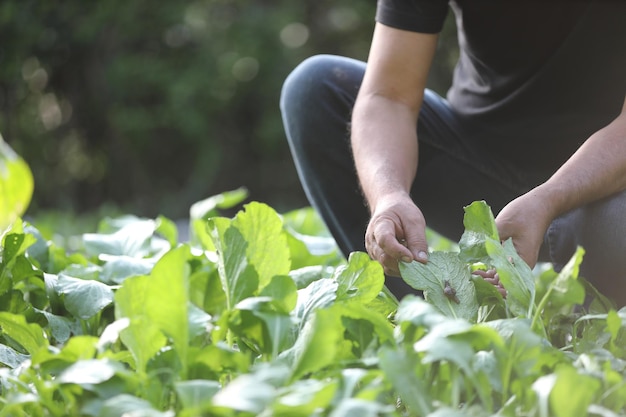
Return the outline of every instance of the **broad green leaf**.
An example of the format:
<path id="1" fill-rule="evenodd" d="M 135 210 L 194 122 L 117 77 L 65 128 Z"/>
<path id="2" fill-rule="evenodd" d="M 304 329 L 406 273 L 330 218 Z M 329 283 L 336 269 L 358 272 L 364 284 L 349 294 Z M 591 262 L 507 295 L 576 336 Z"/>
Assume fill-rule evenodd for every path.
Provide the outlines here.
<path id="1" fill-rule="evenodd" d="M 150 314 L 147 307 L 151 282 L 150 276 L 139 276 L 125 281 L 123 285 L 115 294 L 115 315 L 118 321 L 125 318 L 129 320 L 127 326 L 119 331 L 120 338 L 132 353 L 136 363 L 137 370 L 144 371 L 148 362 L 166 343 L 166 338 L 155 323 L 150 318 Z"/>
<path id="2" fill-rule="evenodd" d="M 411 415 L 428 415 L 433 409 L 432 399 L 430 396 L 426 381 L 422 374 L 423 372 L 418 357 L 403 350 L 389 347 L 384 347 L 379 351 L 380 367 L 384 373 L 386 379 L 390 381 L 400 398 L 407 407 Z"/>
<path id="3" fill-rule="evenodd" d="M 102 266 L 99 280 L 103 282 L 119 284 L 129 277 L 141 275 L 148 275 L 154 267 L 156 260 L 152 258 L 148 259 L 125 256 L 107 256 L 105 264 Z"/>
<path id="4" fill-rule="evenodd" d="M 246 256 L 248 261 L 254 268 L 258 275 L 259 287 L 264 288 L 274 275 L 287 275 L 290 270 L 290 255 L 281 217 L 274 210 L 265 204 L 256 202 L 244 205 L 245 211 L 240 211 L 232 222 L 231 227 L 237 228 L 247 243 L 246 250 Z"/>
<path id="5" fill-rule="evenodd" d="M 38 313 L 43 315 L 46 319 L 52 336 L 57 343 L 63 343 L 67 342 L 71 335 L 72 325 L 72 321 L 67 317 L 56 315 L 43 310 L 33 309 Z"/>
<path id="6" fill-rule="evenodd" d="M 341 323 L 339 315 L 332 307 L 328 309 L 317 309 L 314 314 L 306 323 L 302 329 L 292 349 L 293 360 L 291 381 L 296 380 L 311 372 L 318 371 L 334 363 L 335 356 L 338 352 L 338 348 L 339 344 L 343 338 L 344 329 Z"/>
<path id="7" fill-rule="evenodd" d="M 358 398 L 349 398 L 343 400 L 334 408 L 329 417 L 351 417 L 355 416 L 364 417 L 378 417 L 378 416 L 393 412 L 395 407 L 390 404 L 384 404 L 379 402 L 366 400 Z"/>
<path id="8" fill-rule="evenodd" d="M 296 319 L 300 322 L 301 327 L 305 324 L 312 313 L 318 309 L 329 307 L 335 302 L 338 285 L 336 281 L 331 279 L 321 279 L 316 281 L 315 281 L 305 288 L 298 291 L 297 305 L 294 311 Z"/>
<path id="9" fill-rule="evenodd" d="M 145 372 L 149 361 L 167 344 L 167 340 L 160 329 L 145 316 L 139 316 L 132 319 L 128 327 L 120 331 L 120 338 L 132 354 L 135 361 L 135 366 L 138 371 Z"/>
<path id="10" fill-rule="evenodd" d="M 267 382 L 257 379 L 254 374 L 244 374 L 237 377 L 220 391 L 213 396 L 212 401 L 214 406 L 221 407 L 242 412 L 247 412 L 256 415 L 260 414 L 265 408 L 271 404 L 277 394 L 276 388 Z"/>
<path id="11" fill-rule="evenodd" d="M 175 383 L 175 390 L 182 405 L 186 412 L 195 410 L 199 413 L 210 406 L 212 402 L 212 397 L 220 390 L 221 386 L 217 381 L 203 380 L 188 380 L 186 381 L 179 381 Z"/>
<path id="12" fill-rule="evenodd" d="M 560 272 L 555 277 L 551 277 L 549 273 L 545 273 L 540 276 L 540 280 L 544 280 L 548 277 L 552 278 L 549 283 L 543 282 L 543 285 L 547 288 L 544 293 L 546 300 L 541 300 L 540 304 L 544 306 L 549 302 L 552 311 L 565 306 L 571 306 L 577 304 L 581 304 L 584 302 L 585 294 L 584 288 L 578 280 L 578 276 L 579 268 L 584 256 L 585 251 L 582 247 L 578 247 L 577 250 Z"/>
<path id="13" fill-rule="evenodd" d="M 61 383 L 68 383 L 82 385 L 100 384 L 112 378 L 116 372 L 122 369 L 121 365 L 106 359 L 102 360 L 98 359 L 93 359 L 89 360 L 81 360 L 74 363 L 59 375 L 58 380 Z"/>
<path id="14" fill-rule="evenodd" d="M 485 243 L 490 259 L 490 264 L 494 266 L 497 270 L 501 281 L 507 292 L 506 302 L 512 312 L 518 316 L 530 317 L 534 311 L 535 293 L 535 283 L 534 276 L 530 268 L 518 255 L 511 239 L 509 239 L 502 244 L 493 240 L 487 240 Z"/>
<path id="15" fill-rule="evenodd" d="M 189 255 L 189 250 L 187 246 L 181 246 L 165 254 L 155 266 L 150 276 L 140 276 L 127 279 L 115 295 L 116 318 L 128 317 L 131 321 L 131 326 L 122 332 L 122 339 L 132 352 L 138 362 L 138 367 L 143 367 L 151 357 L 162 347 L 164 340 L 158 329 L 171 338 L 182 363 L 186 366 L 186 360 L 189 341 L 188 292 L 188 276 L 189 272 L 187 262 Z"/>
<path id="16" fill-rule="evenodd" d="M 530 268 L 519 256 L 516 251 L 511 239 L 501 244 L 491 209 L 484 201 L 477 201 L 466 207 L 464 219 L 465 231 L 459 243 L 460 249 L 460 259 L 469 263 L 482 262 L 497 269 L 501 281 L 507 292 L 506 303 L 514 315 L 529 317 L 533 314 L 535 297 L 534 277 Z"/>
<path id="17" fill-rule="evenodd" d="M 435 307 L 421 298 L 416 296 L 411 295 L 403 298 L 400 303 L 395 318 L 395 322 L 403 329 L 402 336 L 408 336 L 412 340 L 408 331 L 409 326 L 417 328 L 423 327 L 427 329 L 433 328 L 441 323 L 446 322 L 449 318 L 445 316 Z"/>
<path id="18" fill-rule="evenodd" d="M 497 331 L 502 338 L 505 347 L 501 346 L 494 350 L 500 364 L 507 364 L 500 367 L 503 372 L 514 372 L 518 378 L 535 375 L 538 370 L 551 368 L 564 360 L 564 354 L 549 344 L 547 340 L 537 335 L 531 328 L 530 320 L 522 318 L 489 321 L 482 324 Z M 503 374 L 503 378 L 510 377 Z"/>
<path id="19" fill-rule="evenodd" d="M 273 402 L 278 393 L 277 387 L 284 385 L 288 376 L 288 370 L 284 365 L 277 363 L 260 365 L 254 372 L 240 375 L 235 378 L 213 397 L 213 403 L 216 407 L 252 413 L 257 415 Z"/>
<path id="20" fill-rule="evenodd" d="M 206 250 L 214 251 L 215 247 L 212 239 L 209 233 L 207 233 L 207 221 L 208 219 L 219 215 L 218 209 L 225 209 L 232 208 L 246 199 L 248 195 L 248 191 L 244 188 L 240 188 L 235 190 L 222 193 L 197 202 L 192 205 L 190 209 L 190 240 L 192 245 L 198 245 Z"/>
<path id="21" fill-rule="evenodd" d="M 333 380 L 322 381 L 313 379 L 307 379 L 305 380 L 297 381 L 279 391 L 278 397 L 271 407 L 272 411 L 271 415 L 277 417 L 308 417 L 314 415 L 316 410 L 322 410 L 327 408 L 331 402 L 337 390 L 337 383 Z"/>
<path id="22" fill-rule="evenodd" d="M 40 349 L 44 349 L 48 347 L 49 343 L 45 336 L 43 329 L 38 324 L 32 323 L 28 323 L 23 315 L 18 315 L 5 312 L 0 312 L 0 328 L 2 333 L 7 335 L 14 340 L 26 350 L 29 354 L 33 355 Z"/>
<path id="23" fill-rule="evenodd" d="M 15 368 L 19 366 L 24 361 L 30 357 L 18 352 L 8 346 L 0 344 L 0 363 L 11 368 Z"/>
<path id="24" fill-rule="evenodd" d="M 210 371 L 216 375 L 221 375 L 229 373 L 238 374 L 249 372 L 250 361 L 248 357 L 239 350 L 234 349 L 221 343 L 204 346 L 201 350 L 193 349 L 190 354 L 191 372 L 202 367 L 207 367 Z"/>
<path id="25" fill-rule="evenodd" d="M 294 281 L 298 290 L 305 288 L 313 282 L 319 280 L 323 278 L 328 278 L 332 277 L 335 269 L 324 265 L 310 265 L 312 266 L 307 266 L 293 270 L 288 274 Z"/>
<path id="26" fill-rule="evenodd" d="M 474 350 L 470 340 L 466 340 L 462 337 L 463 333 L 469 332 L 472 328 L 471 324 L 464 320 L 458 319 L 452 319 L 438 325 L 433 328 L 421 339 L 414 344 L 414 348 L 416 352 L 423 352 L 426 354 L 423 359 L 423 363 L 445 360 L 455 363 L 463 369 L 466 373 L 471 374 L 471 367 L 470 365 L 474 355 Z"/>
<path id="27" fill-rule="evenodd" d="M 412 287 L 419 290 L 423 290 L 425 299 L 432 304 L 445 315 L 475 321 L 478 309 L 478 304 L 476 300 L 475 288 L 470 276 L 469 268 L 459 257 L 457 253 L 447 252 L 435 252 L 430 254 L 428 263 L 424 264 L 414 261 L 410 263 L 400 263 L 400 271 L 403 279 Z"/>
<path id="28" fill-rule="evenodd" d="M 394 340 L 393 327 L 391 323 L 386 316 L 381 315 L 380 313 L 363 305 L 355 304 L 346 304 L 340 303 L 333 306 L 341 316 L 347 318 L 367 324 L 370 331 L 369 337 L 377 337 L 381 343 L 389 342 Z"/>
<path id="29" fill-rule="evenodd" d="M 112 417 L 129 416 L 154 417 L 174 417 L 175 415 L 173 411 L 167 411 L 163 412 L 155 409 L 148 401 L 128 394 L 121 394 L 106 400 L 103 404 L 98 417 Z"/>
<path id="30" fill-rule="evenodd" d="M 482 374 L 487 378 L 488 384 L 485 384 L 486 389 L 497 392 L 502 392 L 503 388 L 498 361 L 493 351 L 479 350 L 474 356 L 472 360 L 472 366 L 475 375 Z"/>
<path id="31" fill-rule="evenodd" d="M 75 317 L 85 320 L 90 318 L 112 303 L 113 301 L 113 291 L 109 286 L 97 281 L 79 279 L 60 274 L 55 284 L 55 289 L 59 295 L 64 295 L 64 304 L 68 311 Z"/>
<path id="32" fill-rule="evenodd" d="M 433 412 L 427 415 L 426 417 L 465 417 L 469 414 L 467 414 L 461 410 L 443 406 L 439 408 Z"/>
<path id="33" fill-rule="evenodd" d="M 218 254 L 218 259 L 217 264 L 220 277 L 227 301 L 227 309 L 231 310 L 236 303 L 252 295 L 258 290 L 259 284 L 259 277 L 254 267 L 250 265 L 246 256 L 248 244 L 239 230 L 235 227 L 231 226 L 231 221 L 224 218 L 213 218 L 208 221 L 208 226 L 215 246 Z"/>
<path id="34" fill-rule="evenodd" d="M 485 240 L 490 239 L 496 241 L 500 240 L 493 214 L 490 207 L 483 201 L 476 201 L 464 208 L 465 213 L 463 222 L 465 230 L 459 243 L 461 253 L 465 256 L 464 260 L 479 260 L 487 256 L 487 252 L 485 249 Z"/>
<path id="35" fill-rule="evenodd" d="M 337 268 L 334 276 L 338 283 L 337 294 L 337 302 L 353 304 L 366 304 L 373 300 L 380 292 L 384 285 L 385 277 L 382 267 L 379 263 L 372 260 L 369 255 L 363 252 L 353 252 L 349 257 L 347 265 Z"/>
<path id="36" fill-rule="evenodd" d="M 90 256 L 98 256 L 102 254 L 116 255 L 121 256 L 123 255 L 142 258 L 150 255 L 151 251 L 150 240 L 155 232 L 156 226 L 154 220 L 142 219 L 137 219 L 128 223 L 113 233 L 87 233 L 83 235 L 83 239 L 86 253 Z"/>
<path id="37" fill-rule="evenodd" d="M 171 220 L 161 215 L 156 218 L 155 231 L 166 239 L 170 246 L 172 248 L 176 246 L 178 242 L 178 230 L 176 224 Z"/>
<path id="38" fill-rule="evenodd" d="M 171 337 L 181 359 L 185 362 L 189 339 L 188 306 L 188 283 L 189 269 L 187 262 L 190 255 L 188 246 L 181 246 L 164 255 L 155 266 L 150 276 L 151 280 L 146 299 L 146 307 L 147 317 L 153 321 L 162 329 L 167 336 Z"/>
<path id="39" fill-rule="evenodd" d="M 257 345 L 263 349 L 264 353 L 270 353 L 273 358 L 277 356 L 279 352 L 287 347 L 292 343 L 292 339 L 296 325 L 293 318 L 286 312 L 274 308 L 275 301 L 270 297 L 250 297 L 237 304 L 234 308 L 241 310 L 242 314 L 238 318 L 240 323 L 233 326 L 241 336 L 255 340 Z M 254 316 L 261 321 L 263 325 L 262 329 L 256 328 L 253 318 L 243 312 L 244 310 L 249 312 Z"/>
<path id="40" fill-rule="evenodd" d="M 280 312 L 285 313 L 291 312 L 296 307 L 298 295 L 295 282 L 289 276 L 277 275 L 270 280 L 269 284 L 262 289 L 260 293 L 260 297 L 269 297 L 272 301 L 273 306 Z"/>
<path id="41" fill-rule="evenodd" d="M 590 375 L 585 375 L 578 372 L 574 367 L 569 366 L 565 366 L 560 368 L 556 371 L 557 379 L 550 393 L 550 404 L 553 415 L 557 417 L 584 417 L 588 416 L 588 408 L 592 403 L 595 397 L 601 393 L 601 382 L 596 378 Z"/>
<path id="42" fill-rule="evenodd" d="M 309 266 L 322 265 L 337 265 L 345 263 L 343 256 L 339 250 L 335 241 L 332 237 L 314 236 L 304 235 L 296 232 L 289 227 L 285 227 L 291 262 L 291 267 L 297 269 Z"/>
<path id="43" fill-rule="evenodd" d="M 540 417 L 550 417 L 550 395 L 555 384 L 557 379 L 557 374 L 550 374 L 539 377 L 532 385 L 533 390 L 537 396 L 537 405 Z"/>
<path id="44" fill-rule="evenodd" d="M 34 187 L 34 182 L 31 170 L 26 162 L 14 152 L 12 148 L 8 145 L 0 134 L 0 234 L 21 216 L 25 213 L 30 203 Z"/>
<path id="45" fill-rule="evenodd" d="M 234 207 L 244 201 L 248 196 L 248 190 L 242 187 L 234 190 L 221 193 L 197 202 L 190 207 L 190 218 L 206 220 L 211 217 L 214 217 L 218 215 L 218 209 L 228 209 Z"/>
<path id="46" fill-rule="evenodd" d="M 15 227 L 2 237 L 2 264 L 6 267 L 11 268 L 14 263 L 16 258 L 20 255 L 23 255 L 30 246 L 36 243 L 37 239 L 32 235 L 21 232 L 22 227 L 20 226 L 18 232 L 14 232 Z"/>

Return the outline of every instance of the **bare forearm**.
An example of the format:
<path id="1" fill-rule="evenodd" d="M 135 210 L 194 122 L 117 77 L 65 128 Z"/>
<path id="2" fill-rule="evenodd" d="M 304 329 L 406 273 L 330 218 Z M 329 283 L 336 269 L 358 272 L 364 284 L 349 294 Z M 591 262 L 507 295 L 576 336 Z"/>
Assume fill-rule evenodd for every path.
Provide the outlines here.
<path id="1" fill-rule="evenodd" d="M 363 191 L 371 210 L 375 207 L 379 199 L 386 195 L 397 193 L 408 193 L 416 173 L 418 151 L 415 124 L 416 116 L 408 107 L 400 103 L 394 102 L 382 96 L 361 97 L 354 109 L 352 123 L 352 144 L 356 167 Z"/>
<path id="2" fill-rule="evenodd" d="M 620 191 L 626 189 L 626 112 L 590 137 L 566 163 L 546 182 L 530 192 L 535 193 L 547 203 L 552 219 L 572 209 L 605 197 Z"/>

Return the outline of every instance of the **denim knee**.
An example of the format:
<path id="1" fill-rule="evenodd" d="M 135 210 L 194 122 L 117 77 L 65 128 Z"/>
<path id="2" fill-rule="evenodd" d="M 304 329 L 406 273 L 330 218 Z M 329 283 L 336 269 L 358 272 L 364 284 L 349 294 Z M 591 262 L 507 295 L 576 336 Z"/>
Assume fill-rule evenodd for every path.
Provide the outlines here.
<path id="1" fill-rule="evenodd" d="M 579 246 L 586 250 L 580 269 L 580 276 L 586 279 L 604 294 L 614 299 L 619 303 L 626 303 L 626 191 L 622 192 L 571 211 L 554 220 L 547 231 L 545 240 L 550 259 L 557 271 L 564 266 Z"/>

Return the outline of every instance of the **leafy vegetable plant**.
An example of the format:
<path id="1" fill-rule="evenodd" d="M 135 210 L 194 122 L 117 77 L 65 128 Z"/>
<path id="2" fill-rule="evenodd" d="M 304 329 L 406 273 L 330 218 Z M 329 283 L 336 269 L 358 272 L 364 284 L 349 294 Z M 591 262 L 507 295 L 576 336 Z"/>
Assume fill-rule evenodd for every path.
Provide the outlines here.
<path id="1" fill-rule="evenodd" d="M 189 242 L 179 242 L 176 226 L 167 218 L 146 219 L 129 216 L 102 219 L 97 231 L 83 234 L 75 252 L 44 238 L 34 224 L 18 219 L 3 233 L 0 268 L 0 416 L 302 416 L 346 417 L 351 416 L 626 416 L 626 312 L 597 302 L 582 306 L 587 286 L 577 272 L 584 253 L 581 248 L 562 271 L 530 270 L 516 254 L 511 242 L 500 243 L 489 206 L 479 201 L 465 208 L 466 233 L 458 244 L 432 251 L 429 264 L 401 264 L 403 278 L 426 296 L 408 296 L 398 301 L 385 290 L 383 268 L 360 251 L 344 260 L 321 222 L 310 208 L 283 214 L 260 202 L 249 202 L 232 218 L 220 217 L 220 210 L 236 206 L 245 200 L 245 191 L 237 190 L 198 202 L 192 209 Z M 495 267 L 508 293 L 506 298 L 472 271 Z"/>

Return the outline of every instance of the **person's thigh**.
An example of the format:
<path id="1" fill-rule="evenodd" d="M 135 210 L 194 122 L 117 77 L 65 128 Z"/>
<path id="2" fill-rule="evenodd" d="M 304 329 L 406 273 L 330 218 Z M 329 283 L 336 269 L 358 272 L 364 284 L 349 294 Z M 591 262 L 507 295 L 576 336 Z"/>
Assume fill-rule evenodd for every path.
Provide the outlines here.
<path id="1" fill-rule="evenodd" d="M 585 251 L 579 274 L 590 282 L 602 293 L 612 299 L 620 306 L 626 305 L 626 191 L 611 196 L 571 211 L 554 220 L 550 226 L 546 235 L 547 256 L 540 260 L 552 262 L 556 270 L 560 270 L 569 260 L 580 245 Z"/>
<path id="2" fill-rule="evenodd" d="M 350 145 L 349 132 L 350 116 L 365 69 L 365 63 L 344 57 L 325 55 L 320 55 L 306 59 L 292 72 L 284 83 L 280 104 L 286 135 L 301 183 L 310 203 L 320 215 L 346 258 L 352 251 L 365 251 L 364 232 L 370 216 L 364 203 L 355 171 Z"/>

